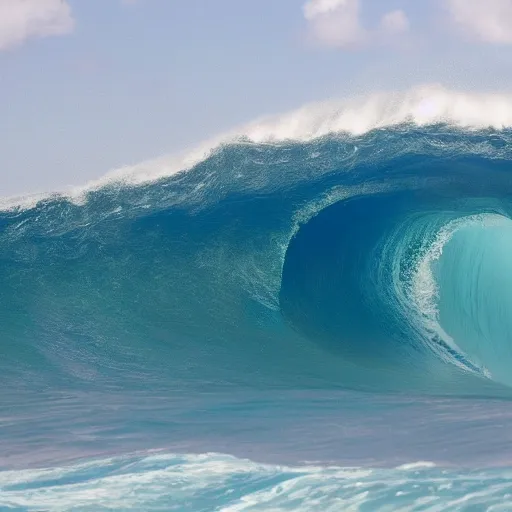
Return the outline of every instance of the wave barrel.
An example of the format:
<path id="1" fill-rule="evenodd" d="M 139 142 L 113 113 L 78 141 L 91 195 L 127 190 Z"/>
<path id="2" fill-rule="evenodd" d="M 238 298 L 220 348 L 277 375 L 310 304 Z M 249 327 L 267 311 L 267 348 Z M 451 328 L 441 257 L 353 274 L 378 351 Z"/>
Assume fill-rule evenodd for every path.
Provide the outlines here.
<path id="1" fill-rule="evenodd" d="M 512 375 L 510 371 L 512 360 L 512 220 L 504 216 L 488 215 L 476 221 L 471 221 L 457 229 L 446 244 L 440 257 L 433 268 L 438 288 L 438 308 L 440 325 L 472 362 L 488 372 L 493 379 L 504 384 L 512 385 Z"/>

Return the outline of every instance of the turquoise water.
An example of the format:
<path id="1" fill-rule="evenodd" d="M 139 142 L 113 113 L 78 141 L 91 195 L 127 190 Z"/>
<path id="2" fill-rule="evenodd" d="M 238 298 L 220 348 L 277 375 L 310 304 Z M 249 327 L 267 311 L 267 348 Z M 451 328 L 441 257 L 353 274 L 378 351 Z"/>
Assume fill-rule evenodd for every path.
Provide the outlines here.
<path id="1" fill-rule="evenodd" d="M 490 377 L 507 385 L 512 385 L 510 370 L 512 358 L 512 319 L 510 313 L 512 309 L 512 222 L 508 217 L 492 215 L 470 221 L 458 228 L 445 247 L 436 269 L 436 279 L 439 284 L 439 318 L 446 331 L 455 340 L 459 340 L 459 346 L 473 360 L 490 371 Z"/>
<path id="2" fill-rule="evenodd" d="M 223 145 L 186 172 L 135 185 L 113 182 L 89 191 L 78 201 L 62 195 L 49 196 L 29 206 L 11 206 L 0 213 L 0 306 L 2 326 L 0 369 L 0 508 L 29 510 L 510 510 L 511 392 L 512 220 L 511 132 L 507 130 L 464 130 L 441 124 L 425 127 L 405 125 L 371 131 L 364 135 L 327 136 L 303 142 L 260 143 L 243 140 Z"/>

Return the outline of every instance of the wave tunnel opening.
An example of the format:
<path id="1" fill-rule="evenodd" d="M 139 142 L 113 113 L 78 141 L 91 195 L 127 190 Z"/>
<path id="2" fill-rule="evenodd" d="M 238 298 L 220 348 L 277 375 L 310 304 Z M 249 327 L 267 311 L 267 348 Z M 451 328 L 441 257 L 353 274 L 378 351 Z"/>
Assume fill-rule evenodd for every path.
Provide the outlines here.
<path id="1" fill-rule="evenodd" d="M 433 266 L 433 270 L 437 285 L 437 305 L 440 326 L 462 351 L 476 364 L 482 367 L 492 379 L 512 387 L 512 219 L 499 215 L 486 215 L 481 217 L 470 218 L 455 230 L 442 249 L 442 253 Z"/>
<path id="2" fill-rule="evenodd" d="M 512 334 L 512 261 L 509 256 L 512 249 L 512 220 L 491 211 L 480 215 L 487 220 L 479 223 L 464 220 L 477 218 L 471 213 L 481 208 L 482 198 L 466 201 L 463 208 L 436 192 L 402 190 L 346 199 L 327 207 L 301 226 L 289 245 L 284 263 L 280 296 L 281 312 L 291 326 L 321 348 L 340 360 L 340 375 L 346 386 L 360 388 L 359 383 L 384 390 L 463 394 L 510 392 L 501 385 L 511 386 L 512 351 L 510 341 Z M 429 273 L 432 282 L 426 286 L 425 272 Z M 449 236 L 442 238 L 449 230 L 453 226 Z"/>

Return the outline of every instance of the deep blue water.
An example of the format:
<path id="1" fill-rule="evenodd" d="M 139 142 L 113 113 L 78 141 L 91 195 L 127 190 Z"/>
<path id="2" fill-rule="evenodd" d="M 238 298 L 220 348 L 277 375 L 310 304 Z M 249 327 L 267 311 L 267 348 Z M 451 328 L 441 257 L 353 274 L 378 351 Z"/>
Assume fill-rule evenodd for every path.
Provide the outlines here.
<path id="1" fill-rule="evenodd" d="M 19 510 L 512 510 L 512 403 L 512 130 L 463 131 L 443 124 L 420 128 L 408 125 L 372 131 L 362 136 L 329 136 L 309 142 L 256 143 L 244 141 L 223 145 L 189 171 L 137 186 L 113 183 L 87 193 L 80 203 L 56 194 L 28 208 L 13 207 L 0 213 L 0 468 L 0 508 Z"/>

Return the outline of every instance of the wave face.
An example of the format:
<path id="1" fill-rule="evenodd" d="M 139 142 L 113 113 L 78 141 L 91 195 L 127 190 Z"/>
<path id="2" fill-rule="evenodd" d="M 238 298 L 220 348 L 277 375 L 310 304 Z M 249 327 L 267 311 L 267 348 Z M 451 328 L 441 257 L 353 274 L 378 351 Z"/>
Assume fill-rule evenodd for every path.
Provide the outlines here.
<path id="1" fill-rule="evenodd" d="M 2 320 L 0 375 L 3 390 L 9 390 L 9 425 L 25 422 L 33 405 L 50 423 L 66 409 L 63 396 L 109 392 L 134 399 L 144 393 L 155 396 L 194 397 L 221 393 L 268 393 L 265 404 L 277 392 L 370 392 L 373 396 L 510 398 L 512 387 L 512 258 L 512 131 L 506 128 L 465 128 L 447 123 L 404 123 L 401 114 L 396 124 L 357 133 L 313 133 L 309 139 L 268 141 L 246 138 L 221 145 L 185 172 L 160 177 L 157 181 L 109 182 L 81 193 L 80 200 L 61 195 L 48 196 L 26 207 L 11 205 L 0 213 L 0 297 Z M 235 479 L 252 498 L 242 499 L 240 490 L 229 510 L 286 509 L 303 499 L 305 510 L 316 498 L 313 490 L 320 479 L 326 486 L 335 477 L 337 498 L 323 510 L 364 498 L 353 490 L 356 478 L 368 499 L 385 500 L 377 491 L 374 497 L 365 476 L 336 476 L 340 470 L 294 470 L 259 467 L 240 469 L 233 460 L 219 462 L 226 470 L 200 485 L 206 494 L 212 481 Z M 213 460 L 205 456 L 204 470 L 198 460 L 165 460 L 166 468 L 156 468 L 159 490 L 181 471 L 207 472 Z M 111 426 L 97 433 L 94 414 L 81 422 L 80 432 L 98 439 L 118 431 Z M 47 507 L 46 499 L 60 499 L 59 488 L 38 496 L 37 484 L 29 484 L 36 508 Z M 21 485 L 10 473 L 0 478 L 16 506 L 29 506 L 15 498 Z M 69 469 L 69 474 L 44 477 L 59 487 L 59 479 L 80 480 L 90 469 Z M 184 398 L 182 428 L 187 429 L 197 408 Z M 118 485 L 132 476 L 123 473 L 97 477 Z M 235 407 L 224 406 L 222 416 L 227 424 L 234 418 Z M 37 409 L 36 402 L 50 398 L 46 414 Z M 20 401 L 28 405 L 21 413 L 16 407 Z M 76 421 L 75 410 L 65 421 Z M 395 478 L 387 473 L 377 481 Z M 138 461 L 145 475 L 146 461 Z"/>

